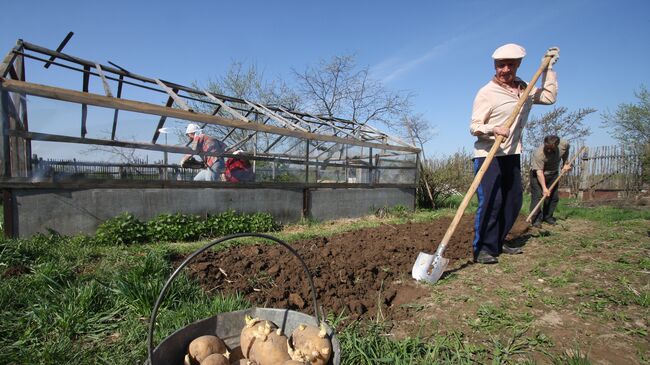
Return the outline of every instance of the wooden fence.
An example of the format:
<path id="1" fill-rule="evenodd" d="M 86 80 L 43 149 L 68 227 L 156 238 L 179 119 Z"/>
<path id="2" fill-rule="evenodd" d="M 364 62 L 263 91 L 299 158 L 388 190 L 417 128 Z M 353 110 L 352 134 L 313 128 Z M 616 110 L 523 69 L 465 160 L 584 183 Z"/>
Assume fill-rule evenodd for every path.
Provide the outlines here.
<path id="1" fill-rule="evenodd" d="M 584 199 L 601 198 L 623 198 L 636 193 L 645 188 L 643 181 L 643 155 L 639 153 L 629 153 L 621 146 L 600 146 L 591 148 L 587 147 L 584 153 L 576 161 L 572 170 L 561 179 L 559 188 L 566 194 Z M 445 159 L 434 159 L 425 161 L 422 166 L 434 170 L 453 166 L 459 171 L 448 175 L 456 178 L 460 175 L 473 176 L 473 165 L 470 154 L 457 154 Z M 530 167 L 531 153 L 523 153 L 521 163 L 522 178 L 524 189 L 528 191 L 530 184 Z M 449 164 L 452 159 L 456 159 L 460 156 L 465 159 L 466 163 Z M 570 159 L 583 146 L 572 146 L 570 153 Z"/>
<path id="2" fill-rule="evenodd" d="M 629 153 L 621 146 L 600 146 L 591 148 L 587 147 L 585 152 L 577 160 L 572 170 L 561 179 L 559 188 L 575 197 L 589 198 L 583 194 L 593 195 L 597 192 L 610 192 L 607 197 L 625 197 L 643 189 L 643 182 L 642 178 L 643 172 L 642 155 L 637 153 Z M 530 164 L 530 154 L 525 154 L 522 163 L 522 172 L 528 172 Z M 572 154 L 578 152 L 582 146 L 577 146 L 571 149 Z M 528 173 L 524 173 L 526 181 L 529 177 Z"/>
<path id="3" fill-rule="evenodd" d="M 145 161 L 136 161 L 132 163 L 119 163 L 89 162 L 73 160 L 64 160 L 32 158 L 32 171 L 35 178 L 44 178 L 57 180 L 66 177 L 74 177 L 96 179 L 124 179 L 147 180 L 178 180 L 191 181 L 193 176 L 200 170 L 187 168 L 182 168 L 177 165 L 150 164 Z"/>

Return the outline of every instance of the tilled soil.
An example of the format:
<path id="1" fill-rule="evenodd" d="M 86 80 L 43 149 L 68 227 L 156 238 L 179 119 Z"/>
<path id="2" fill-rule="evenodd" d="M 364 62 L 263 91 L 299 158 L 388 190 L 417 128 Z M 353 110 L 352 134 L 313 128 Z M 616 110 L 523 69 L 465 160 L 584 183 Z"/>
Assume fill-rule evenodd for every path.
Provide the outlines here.
<path id="1" fill-rule="evenodd" d="M 444 217 L 431 222 L 395 225 L 383 224 L 378 227 L 348 232 L 331 236 L 294 242 L 290 245 L 298 252 L 311 272 L 316 289 L 318 305 L 327 313 L 338 315 L 343 313 L 349 320 L 378 317 L 397 319 L 406 314 L 409 304 L 430 293 L 430 289 L 414 281 L 409 275 L 418 252 L 434 253 L 451 221 L 451 217 Z M 217 251 L 208 251 L 197 257 L 188 268 L 191 276 L 197 279 L 206 290 L 226 294 L 238 292 L 257 306 L 272 308 L 287 308 L 304 312 L 309 314 L 313 313 L 311 295 L 306 274 L 298 260 L 281 245 L 254 244 Z M 461 221 L 444 255 L 451 260 L 447 271 L 457 270 L 472 262 L 473 216 L 467 214 Z M 515 239 L 527 231 L 527 225 L 521 216 L 508 238 Z"/>

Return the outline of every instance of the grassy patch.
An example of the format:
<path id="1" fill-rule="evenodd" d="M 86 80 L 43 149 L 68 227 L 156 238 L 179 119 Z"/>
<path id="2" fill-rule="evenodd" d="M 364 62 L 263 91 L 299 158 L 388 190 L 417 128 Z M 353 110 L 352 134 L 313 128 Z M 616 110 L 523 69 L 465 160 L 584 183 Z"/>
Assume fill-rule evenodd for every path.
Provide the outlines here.
<path id="1" fill-rule="evenodd" d="M 454 332 L 447 334 L 441 334 L 426 338 L 418 336 L 397 340 L 391 337 L 384 324 L 362 325 L 358 323 L 347 328 L 339 334 L 344 355 L 342 364 L 368 365 L 383 364 L 451 364 L 502 363 L 521 362 L 525 354 L 535 348 L 551 346 L 552 342 L 549 338 L 539 332 L 533 336 L 526 336 L 526 330 L 511 331 L 493 336 L 489 342 L 483 343 L 474 343 L 468 340 L 462 333 Z"/>
<path id="2" fill-rule="evenodd" d="M 146 251 L 144 255 L 134 249 L 125 253 L 121 248 L 119 260 L 113 253 L 106 253 L 103 248 L 85 244 L 82 240 L 51 236 L 44 245 L 41 237 L 31 240 L 4 240 L 0 242 L 2 261 L 5 266 L 22 265 L 27 268 L 23 273 L 0 281 L 0 303 L 3 307 L 0 317 L 0 348 L 0 363 L 140 363 L 145 357 L 145 343 L 149 315 L 162 286 L 170 273 L 169 252 L 158 247 L 137 248 Z M 172 286 L 161 308 L 156 335 L 158 341 L 192 321 L 222 312 L 246 308 L 250 305 L 241 297 L 209 296 L 186 277 L 182 276 Z M 101 260 L 106 267 L 95 268 L 87 264 Z M 115 360 L 116 353 L 120 353 L 120 362 Z"/>
<path id="3" fill-rule="evenodd" d="M 528 313 L 513 313 L 505 306 L 496 306 L 492 304 L 483 304 L 478 308 L 475 318 L 470 319 L 469 325 L 475 330 L 493 332 L 500 331 L 507 328 L 514 329 L 526 328 L 530 325 L 534 318 Z"/>
<path id="4" fill-rule="evenodd" d="M 575 232 L 557 227 L 531 239 L 528 253 L 489 267 L 471 266 L 446 276 L 436 285 L 429 288 L 433 293 L 428 302 L 409 303 L 402 306 L 417 313 L 420 329 L 414 324 L 413 335 L 397 338 L 392 332 L 392 323 L 358 322 L 338 330 L 344 364 L 421 364 L 534 363 L 538 361 L 560 364 L 590 364 L 583 350 L 591 338 L 573 346 L 554 340 L 544 328 L 538 332 L 536 316 L 551 309 L 587 318 L 594 326 L 603 322 L 612 328 L 616 336 L 635 346 L 641 363 L 647 359 L 647 329 L 642 321 L 649 316 L 650 294 L 647 277 L 650 266 L 647 221 L 650 215 L 642 212 L 612 208 L 583 209 L 563 203 L 559 210 L 567 218 L 577 217 L 598 222 L 597 228 Z M 0 281 L 0 363 L 90 363 L 123 364 L 142 363 L 145 358 L 148 318 L 159 293 L 171 272 L 170 259 L 175 253 L 188 253 L 204 245 L 207 241 L 183 243 L 151 243 L 132 246 L 97 245 L 82 237 L 62 237 L 51 234 L 37 236 L 30 240 L 0 240 L 0 272 L 7 275 Z M 173 284 L 160 309 L 155 332 L 156 344 L 174 331 L 196 320 L 248 307 L 249 303 L 240 295 L 224 296 L 205 293 L 195 282 L 181 274 Z M 453 207 L 436 211 L 422 210 L 410 213 L 398 209 L 384 216 L 333 222 L 306 222 L 290 226 L 274 235 L 288 242 L 387 224 L 395 225 L 409 221 L 423 222 L 454 213 Z M 452 324 L 427 316 L 431 304 L 455 306 Z M 249 278 L 258 286 L 270 285 L 270 277 L 263 271 Z M 254 239 L 240 239 L 214 249 L 259 241 Z M 498 277 L 516 285 L 492 286 L 492 279 Z M 328 321 L 337 328 L 345 316 L 328 316 Z M 545 253 L 540 258 L 533 255 L 535 246 Z"/>
<path id="5" fill-rule="evenodd" d="M 645 220 L 650 220 L 650 210 L 646 209 L 622 208 L 607 206 L 603 206 L 588 208 L 587 209 L 580 207 L 577 201 L 572 199 L 564 199 L 560 201 L 556 216 L 563 219 L 572 218 L 579 218 L 612 224 L 617 222 L 640 219 Z"/>

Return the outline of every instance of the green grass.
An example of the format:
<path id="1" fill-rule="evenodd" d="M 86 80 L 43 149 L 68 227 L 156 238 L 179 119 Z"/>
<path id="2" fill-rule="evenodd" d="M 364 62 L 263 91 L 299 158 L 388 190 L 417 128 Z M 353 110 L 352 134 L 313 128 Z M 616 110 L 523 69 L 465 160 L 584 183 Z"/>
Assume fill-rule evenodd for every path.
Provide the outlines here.
<path id="1" fill-rule="evenodd" d="M 533 318 L 529 313 L 517 314 L 512 313 L 507 306 L 496 306 L 492 304 L 482 304 L 478 309 L 476 313 L 476 317 L 470 319 L 469 324 L 470 327 L 478 331 L 495 332 L 503 331 L 505 329 L 516 329 L 527 328 L 531 323 Z"/>
<path id="2" fill-rule="evenodd" d="M 429 342 L 417 337 L 394 341 L 385 335 L 385 330 L 381 325 L 373 324 L 362 326 L 357 324 L 348 328 L 339 335 L 342 347 L 341 352 L 347 355 L 341 363 L 346 364 L 364 365 L 381 364 L 430 364 L 435 362 L 443 364 L 472 364 L 475 356 L 481 349 L 466 345 L 462 340 L 462 336 L 457 334 L 449 336 L 437 336 Z"/>
<path id="3" fill-rule="evenodd" d="M 11 268 L 23 274 L 3 278 L 0 283 L 0 363 L 123 364 L 142 363 L 146 356 L 146 341 L 148 321 L 154 303 L 172 269 L 170 262 L 173 255 L 191 252 L 209 242 L 159 243 L 116 247 L 98 245 L 83 237 L 62 237 L 54 235 L 40 235 L 28 240 L 0 240 L 0 274 Z M 465 286 L 469 289 L 462 295 L 451 299 L 474 307 L 461 322 L 465 326 L 432 333 L 430 328 L 437 328 L 434 319 L 421 323 L 421 330 L 399 340 L 390 335 L 390 323 L 358 322 L 338 329 L 343 355 L 342 364 L 417 364 L 534 363 L 531 352 L 545 352 L 555 345 L 544 333 L 532 332 L 533 315 L 527 312 L 534 304 L 555 308 L 567 308 L 566 298 L 554 292 L 550 294 L 540 289 L 536 279 L 541 279 L 555 291 L 577 285 L 575 309 L 581 316 L 603 318 L 615 308 L 646 309 L 650 304 L 650 290 L 629 278 L 636 272 L 650 270 L 650 260 L 639 250 L 629 250 L 613 260 L 596 262 L 591 267 L 605 271 L 618 270 L 621 275 L 606 289 L 592 281 L 583 283 L 578 263 L 568 268 L 558 269 L 558 262 L 569 260 L 575 252 L 585 254 L 627 240 L 626 231 L 605 231 L 607 243 L 589 236 L 577 240 L 563 258 L 552 258 L 532 264 L 525 272 L 518 273 L 513 265 L 505 262 L 500 267 L 505 274 L 523 276 L 520 288 L 500 288 L 490 291 L 456 274 L 446 276 L 432 291 L 439 291 L 441 285 Z M 182 274 L 177 278 L 163 302 L 156 324 L 155 343 L 195 320 L 251 306 L 244 297 L 215 295 L 204 292 L 197 283 Z M 334 224 L 309 221 L 302 222 L 274 235 L 288 242 L 381 225 L 429 221 L 456 212 L 453 207 L 433 211 L 421 210 L 411 213 L 398 209 L 381 218 L 352 220 L 345 224 Z M 601 222 L 617 222 L 627 230 L 641 230 L 639 222 L 650 218 L 647 212 L 614 208 L 578 208 L 563 200 L 558 214 Z M 552 363 L 589 364 L 586 356 L 577 348 L 561 354 L 548 352 L 547 360 Z M 614 319 L 623 333 L 640 338 L 647 336 L 647 330 L 636 325 L 622 313 Z M 524 298 L 524 311 L 511 311 L 507 299 L 519 295 Z M 536 237 L 539 245 L 561 245 L 554 235 Z M 215 248 L 217 250 L 236 245 L 253 243 L 256 239 L 240 239 Z M 270 279 L 262 272 L 250 279 L 262 286 Z M 341 326 L 342 315 L 328 319 L 335 326 Z M 419 313 L 425 310 L 424 304 L 408 304 Z M 481 299 L 489 294 L 498 304 L 487 303 Z M 436 295 L 439 305 L 443 305 L 443 295 Z M 475 333 L 483 336 L 481 341 L 471 338 Z M 467 211 L 475 209 L 475 202 Z"/>
<path id="4" fill-rule="evenodd" d="M 169 251 L 157 246 L 147 248 L 117 249 L 86 245 L 83 240 L 58 237 L 38 237 L 33 240 L 4 240 L 0 242 L 0 258 L 4 268 L 19 264 L 26 267 L 24 275 L 3 279 L 0 283 L 0 303 L 3 307 L 0 317 L 0 348 L 0 363 L 108 363 L 139 363 L 146 357 L 145 344 L 149 315 L 164 283 L 171 271 L 169 264 Z M 160 310 L 156 332 L 156 341 L 160 341 L 172 332 L 196 320 L 224 312 L 246 308 L 251 305 L 241 296 L 209 296 L 195 283 L 181 275 L 171 288 Z M 103 261 L 101 265 L 91 265 L 99 260 Z M 120 354 L 118 361 L 114 354 Z"/>
<path id="5" fill-rule="evenodd" d="M 586 208 L 580 207 L 577 201 L 573 199 L 561 199 L 557 209 L 557 217 L 562 219 L 573 218 L 581 218 L 594 221 L 609 223 L 615 223 L 623 221 L 641 219 L 650 220 L 650 210 L 646 209 L 624 208 L 620 208 L 608 206 L 602 206 Z"/>

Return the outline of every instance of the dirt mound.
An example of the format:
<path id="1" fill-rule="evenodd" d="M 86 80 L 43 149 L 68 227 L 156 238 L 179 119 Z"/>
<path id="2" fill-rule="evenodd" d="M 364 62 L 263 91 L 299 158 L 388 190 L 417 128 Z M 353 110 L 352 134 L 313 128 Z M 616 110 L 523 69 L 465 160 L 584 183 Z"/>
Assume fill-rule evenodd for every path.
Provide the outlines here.
<path id="1" fill-rule="evenodd" d="M 295 242 L 290 244 L 301 256 L 311 271 L 316 288 L 318 304 L 328 313 L 339 314 L 344 311 L 344 315 L 351 319 L 375 317 L 379 315 L 397 319 L 408 309 L 406 305 L 431 292 L 426 286 L 420 285 L 411 279 L 410 272 L 418 252 L 433 253 L 451 222 L 450 216 L 432 222 L 395 225 L 384 224 L 378 227 L 349 232 L 328 237 L 316 238 Z M 288 308 L 312 314 L 311 295 L 306 275 L 297 259 L 282 246 L 258 244 L 215 252 L 209 251 L 199 256 L 188 268 L 191 276 L 198 279 L 206 290 L 224 293 L 241 292 L 247 299 L 261 307 Z M 444 255 L 451 260 L 448 270 L 458 269 L 472 261 L 473 216 L 466 215 L 461 221 Z M 521 216 L 511 233 L 512 239 L 526 232 L 527 226 Z"/>

